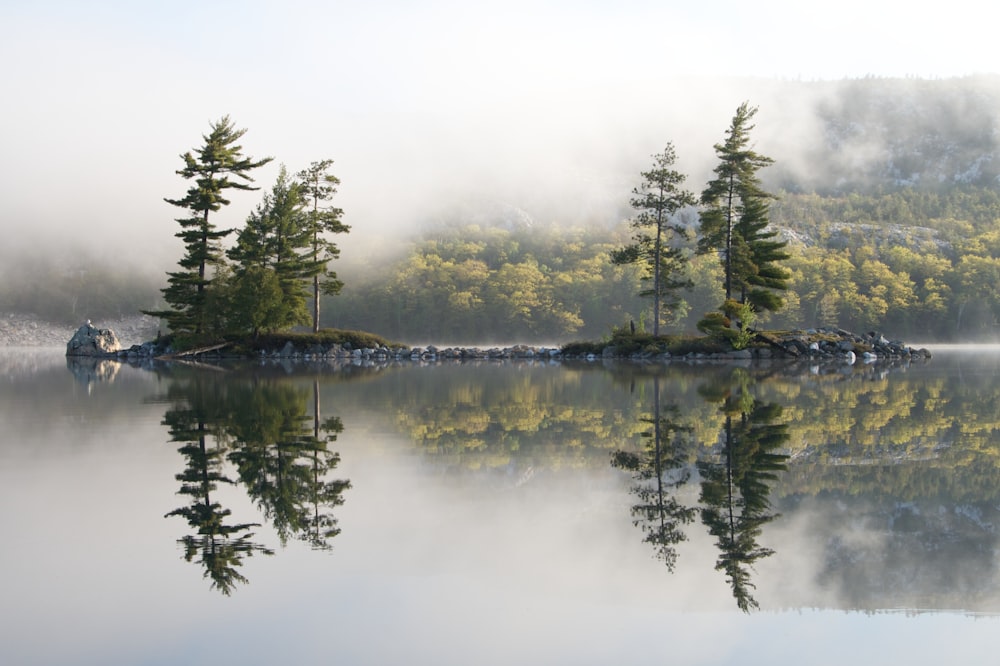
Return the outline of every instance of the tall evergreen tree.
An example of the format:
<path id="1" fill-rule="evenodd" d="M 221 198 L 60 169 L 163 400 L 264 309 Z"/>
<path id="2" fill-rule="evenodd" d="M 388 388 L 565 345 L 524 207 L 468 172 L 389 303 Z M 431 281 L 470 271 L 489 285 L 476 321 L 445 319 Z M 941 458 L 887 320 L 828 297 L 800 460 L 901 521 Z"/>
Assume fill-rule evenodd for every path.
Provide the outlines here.
<path id="1" fill-rule="evenodd" d="M 611 259 L 616 264 L 643 263 L 647 270 L 646 279 L 651 281 L 651 288 L 641 291 L 640 295 L 653 297 L 653 334 L 658 336 L 662 308 L 673 310 L 679 302 L 676 292 L 692 284 L 684 276 L 687 260 L 681 249 L 670 243 L 676 238 L 687 238 L 687 230 L 676 222 L 676 215 L 682 208 L 696 204 L 695 195 L 681 187 L 687 176 L 672 168 L 677 159 L 673 143 L 668 143 L 663 152 L 653 155 L 654 164 L 650 170 L 641 172 L 643 181 L 633 192 L 631 206 L 638 212 L 631 225 L 635 231 L 632 244 L 612 252 Z"/>
<path id="2" fill-rule="evenodd" d="M 322 235 L 329 233 L 347 233 L 351 228 L 342 223 L 343 210 L 323 203 L 331 200 L 340 182 L 337 177 L 328 172 L 334 161 L 328 159 L 311 163 L 309 168 L 299 172 L 297 176 L 301 186 L 303 197 L 312 205 L 307 211 L 308 227 L 311 235 L 312 261 L 322 263 L 323 268 L 313 276 L 312 287 L 312 318 L 313 332 L 319 332 L 320 306 L 320 293 L 334 295 L 340 292 L 343 284 L 338 278 L 336 272 L 327 270 L 327 263 L 339 256 L 340 251 L 337 245 Z"/>
<path id="3" fill-rule="evenodd" d="M 241 331 L 278 330 L 301 324 L 308 324 L 310 320 L 306 302 L 308 296 L 307 281 L 322 271 L 323 263 L 312 259 L 312 234 L 300 185 L 289 178 L 283 166 L 271 191 L 265 195 L 262 202 L 248 218 L 246 225 L 239 233 L 236 244 L 227 254 L 234 262 L 234 328 Z"/>
<path id="4" fill-rule="evenodd" d="M 773 292 L 787 289 L 789 273 L 777 263 L 788 258 L 783 242 L 773 240 L 776 233 L 767 231 L 769 204 L 775 197 L 763 189 L 758 174 L 759 170 L 773 163 L 772 159 L 755 152 L 750 144 L 750 133 L 755 126 L 750 123 L 758 109 L 745 102 L 738 107 L 723 143 L 714 145 L 720 163 L 714 168 L 715 178 L 710 181 L 701 196 L 699 253 L 718 252 L 724 270 L 725 300 L 750 305 L 755 311 L 780 309 L 784 302 Z"/>
<path id="5" fill-rule="evenodd" d="M 231 202 L 226 198 L 227 190 L 253 190 L 251 171 L 270 162 L 272 157 L 257 160 L 244 156 L 238 141 L 245 133 L 246 129 L 236 129 L 228 115 L 211 124 L 209 134 L 203 135 L 204 145 L 195 151 L 181 155 L 185 166 L 176 173 L 187 180 L 193 179 L 194 183 L 182 199 L 165 199 L 168 203 L 186 210 L 189 215 L 176 219 L 182 229 L 175 235 L 183 240 L 186 254 L 179 262 L 180 270 L 168 273 L 168 286 L 161 290 L 171 309 L 147 312 L 165 319 L 173 332 L 198 335 L 209 332 L 208 292 L 212 284 L 210 270 L 223 262 L 222 240 L 232 230 L 219 230 L 209 216 Z"/>
<path id="6" fill-rule="evenodd" d="M 749 198 L 744 202 L 742 214 L 737 225 L 738 236 L 746 250 L 746 260 L 745 269 L 739 273 L 740 301 L 749 304 L 756 312 L 780 310 L 784 305 L 784 299 L 776 293 L 787 291 L 791 272 L 780 263 L 790 259 L 790 254 L 786 251 L 787 241 L 777 240 L 777 230 L 768 229 L 769 221 L 768 211 L 770 195 Z"/>

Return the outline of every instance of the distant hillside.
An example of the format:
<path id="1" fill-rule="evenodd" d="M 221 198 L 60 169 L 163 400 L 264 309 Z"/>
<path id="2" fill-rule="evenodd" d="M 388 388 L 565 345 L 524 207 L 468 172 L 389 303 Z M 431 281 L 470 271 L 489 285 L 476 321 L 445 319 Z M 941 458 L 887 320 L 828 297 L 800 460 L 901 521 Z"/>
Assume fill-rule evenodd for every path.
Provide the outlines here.
<path id="1" fill-rule="evenodd" d="M 984 75 L 971 77 L 936 80 L 871 78 L 833 82 L 789 83 L 788 99 L 807 98 L 816 119 L 815 133 L 798 146 L 802 159 L 786 160 L 782 167 L 782 155 L 771 155 L 779 160 L 769 176 L 789 191 L 813 191 L 823 194 L 841 194 L 852 191 L 869 192 L 882 188 L 912 187 L 937 188 L 958 185 L 991 186 L 1000 183 L 1000 76 Z M 802 163 L 813 167 L 802 173 Z"/>

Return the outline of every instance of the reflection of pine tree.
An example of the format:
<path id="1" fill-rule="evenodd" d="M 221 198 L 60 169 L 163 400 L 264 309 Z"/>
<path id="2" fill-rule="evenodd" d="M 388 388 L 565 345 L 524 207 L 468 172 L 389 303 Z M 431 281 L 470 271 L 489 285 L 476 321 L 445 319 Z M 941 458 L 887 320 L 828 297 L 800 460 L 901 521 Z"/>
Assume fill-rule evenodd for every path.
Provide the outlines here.
<path id="1" fill-rule="evenodd" d="M 690 470 L 684 468 L 689 428 L 680 426 L 675 420 L 678 410 L 675 406 L 660 407 L 659 376 L 653 380 L 654 400 L 653 417 L 641 419 L 653 427 L 640 435 L 645 439 L 642 452 L 615 451 L 612 455 L 612 466 L 632 472 L 636 484 L 630 490 L 640 501 L 631 507 L 633 524 L 641 527 L 645 535 L 644 542 L 653 544 L 657 558 L 663 561 L 669 570 L 673 571 L 677 558 L 676 545 L 687 539 L 681 527 L 693 521 L 696 510 L 679 502 L 673 492 L 690 479 Z"/>
<path id="2" fill-rule="evenodd" d="M 343 430 L 343 424 L 339 417 L 331 417 L 323 421 L 321 416 L 319 382 L 314 379 L 313 388 L 313 440 L 319 443 L 321 432 L 325 435 L 322 448 L 318 447 L 312 451 L 311 458 L 312 463 L 308 497 L 311 512 L 305 522 L 302 535 L 314 549 L 330 549 L 329 540 L 340 533 L 336 517 L 331 513 L 324 513 L 320 510 L 325 507 L 333 508 L 344 503 L 343 493 L 350 487 L 350 480 L 326 480 L 327 474 L 338 466 L 340 459 L 339 453 L 326 450 L 326 442 L 336 441 L 337 437 Z"/>
<path id="3" fill-rule="evenodd" d="M 342 494 L 351 484 L 345 480 L 326 481 L 327 474 L 336 467 L 340 459 L 338 454 L 327 449 L 327 440 L 319 438 L 319 431 L 328 428 L 334 433 L 330 442 L 342 428 L 339 419 L 329 419 L 328 426 L 309 428 L 305 392 L 288 386 L 257 382 L 239 386 L 232 397 L 229 423 L 226 428 L 227 435 L 233 439 L 233 449 L 228 459 L 236 465 L 241 482 L 275 528 L 283 545 L 292 534 L 319 548 L 329 548 L 328 540 L 339 533 L 336 518 L 330 513 L 323 514 L 320 509 L 343 504 Z"/>
<path id="4" fill-rule="evenodd" d="M 250 529 L 259 523 L 225 524 L 230 513 L 211 497 L 219 484 L 235 485 L 237 481 L 226 476 L 222 468 L 227 462 L 235 465 L 239 480 L 273 527 L 284 546 L 291 535 L 318 549 L 330 549 L 329 540 L 341 532 L 331 509 L 344 503 L 343 494 L 351 482 L 327 479 L 341 458 L 327 447 L 344 428 L 338 417 L 320 420 L 318 385 L 314 384 L 314 417 L 308 416 L 306 392 L 285 384 L 197 374 L 190 380 L 171 383 L 167 397 L 175 405 L 166 412 L 163 423 L 169 427 L 172 441 L 185 442 L 179 450 L 188 460 L 185 471 L 176 478 L 183 483 L 179 493 L 192 497 L 192 502 L 165 515 L 185 517 L 197 533 L 181 539 L 188 562 L 198 558 L 215 588 L 229 595 L 236 584 L 248 582 L 238 571 L 244 557 L 259 553 L 271 555 L 274 551 L 252 541 Z"/>
<path id="5" fill-rule="evenodd" d="M 743 612 L 760 607 L 752 595 L 751 569 L 756 561 L 773 554 L 773 550 L 759 546 L 758 540 L 765 524 L 775 519 L 777 514 L 770 513 L 769 483 L 777 479 L 777 472 L 786 470 L 787 455 L 774 452 L 789 439 L 786 425 L 775 423 L 781 418 L 782 408 L 776 404 L 764 404 L 754 400 L 745 383 L 734 394 L 725 392 L 722 409 L 726 414 L 721 460 L 698 462 L 698 468 L 703 480 L 701 490 L 702 520 L 716 540 L 720 553 L 715 569 L 725 572 L 739 607 Z"/>
<path id="6" fill-rule="evenodd" d="M 168 426 L 172 441 L 185 442 L 178 451 L 188 459 L 185 471 L 175 476 L 182 484 L 178 494 L 190 496 L 190 504 L 167 513 L 165 517 L 174 516 L 184 517 L 196 532 L 180 539 L 187 561 L 197 560 L 205 569 L 205 576 L 211 579 L 211 586 L 226 595 L 230 595 L 237 583 L 246 583 L 247 579 L 238 571 L 244 557 L 259 552 L 270 555 L 272 551 L 252 541 L 253 534 L 248 531 L 257 523 L 226 524 L 225 520 L 232 513 L 212 499 L 211 493 L 217 489 L 219 483 L 234 484 L 221 470 L 224 450 L 220 448 L 208 448 L 207 439 L 212 434 L 208 424 L 217 419 L 218 415 L 210 401 L 214 391 L 209 390 L 200 382 L 195 382 L 190 391 L 186 391 L 178 406 L 166 412 L 163 423 Z"/>

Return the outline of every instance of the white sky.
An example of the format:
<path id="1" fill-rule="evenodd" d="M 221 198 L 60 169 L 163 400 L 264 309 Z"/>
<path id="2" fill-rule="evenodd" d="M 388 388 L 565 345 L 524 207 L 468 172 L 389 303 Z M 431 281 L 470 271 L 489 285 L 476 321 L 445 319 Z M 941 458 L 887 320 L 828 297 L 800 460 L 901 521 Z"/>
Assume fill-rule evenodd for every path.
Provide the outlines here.
<path id="1" fill-rule="evenodd" d="M 337 203 L 347 212 L 351 241 L 380 238 L 389 230 L 409 228 L 431 204 L 476 193 L 529 208 L 541 200 L 569 202 L 565 216 L 619 196 L 626 201 L 633 177 L 668 140 L 678 145 L 679 169 L 697 172 L 744 98 L 761 105 L 758 126 L 779 130 L 795 122 L 795 109 L 766 95 L 774 80 L 888 76 L 944 77 L 1000 72 L 1000 49 L 995 48 L 994 10 L 987 3 L 958 0 L 948 3 L 843 0 L 835 4 L 794 1 L 535 1 L 323 2 L 310 0 L 198 2 L 0 0 L 0 97 L 3 113 L 0 129 L 0 236 L 6 244 L 89 243 L 112 236 L 112 246 L 175 261 L 181 251 L 173 238 L 175 210 L 161 199 L 181 196 L 188 184 L 175 175 L 181 153 L 196 147 L 211 121 L 227 114 L 248 131 L 242 142 L 249 156 L 275 156 L 275 164 L 258 173 L 258 185 L 269 186 L 281 161 L 294 172 L 316 159 L 331 158 L 342 184 Z M 257 192 L 235 199 L 223 223 L 238 226 L 260 197 Z"/>

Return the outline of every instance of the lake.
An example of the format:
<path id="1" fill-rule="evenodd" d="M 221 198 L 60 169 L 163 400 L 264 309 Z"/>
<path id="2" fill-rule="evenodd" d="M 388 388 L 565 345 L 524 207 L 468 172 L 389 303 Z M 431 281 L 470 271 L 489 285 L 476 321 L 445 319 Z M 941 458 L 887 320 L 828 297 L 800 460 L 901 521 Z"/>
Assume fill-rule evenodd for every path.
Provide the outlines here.
<path id="1" fill-rule="evenodd" d="M 2 548 L 0 556 L 0 664 L 664 664 L 974 664 L 995 660 L 1000 608 L 1000 349 L 940 347 L 929 362 L 843 365 L 674 363 L 645 365 L 500 362 L 376 366 L 316 364 L 167 365 L 148 370 L 111 361 L 74 364 L 57 349 L 0 349 L 0 481 Z"/>

